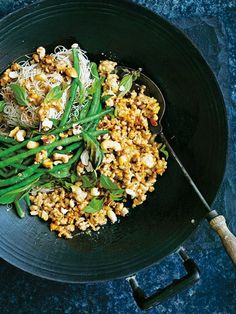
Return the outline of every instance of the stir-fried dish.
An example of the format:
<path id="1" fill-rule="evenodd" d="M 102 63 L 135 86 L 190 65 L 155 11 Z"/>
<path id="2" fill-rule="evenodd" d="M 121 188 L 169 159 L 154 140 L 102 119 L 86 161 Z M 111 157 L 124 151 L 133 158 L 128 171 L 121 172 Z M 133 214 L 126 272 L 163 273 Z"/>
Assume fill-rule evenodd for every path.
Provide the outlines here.
<path id="1" fill-rule="evenodd" d="M 156 99 L 145 94 L 145 87 L 134 83 L 139 75 L 139 71 L 124 71 L 120 74 L 115 61 L 103 60 L 99 64 L 89 61 L 84 51 L 79 48 L 78 44 L 73 44 L 70 50 L 58 45 L 52 54 L 47 54 L 44 47 L 39 47 L 36 52 L 22 61 L 12 64 L 2 75 L 0 81 L 1 88 L 0 115 L 0 205 L 13 205 L 19 217 L 24 218 L 24 202 L 28 205 L 30 214 L 50 222 L 50 231 L 56 231 L 59 237 L 72 238 L 77 231 L 97 230 L 108 222 L 115 223 L 120 216 L 127 216 L 130 208 L 141 204 L 146 200 L 148 192 L 153 192 L 157 176 L 163 174 L 167 166 L 168 153 L 163 144 L 155 142 L 155 137 L 151 132 L 149 126 L 158 124 L 159 103 Z"/>

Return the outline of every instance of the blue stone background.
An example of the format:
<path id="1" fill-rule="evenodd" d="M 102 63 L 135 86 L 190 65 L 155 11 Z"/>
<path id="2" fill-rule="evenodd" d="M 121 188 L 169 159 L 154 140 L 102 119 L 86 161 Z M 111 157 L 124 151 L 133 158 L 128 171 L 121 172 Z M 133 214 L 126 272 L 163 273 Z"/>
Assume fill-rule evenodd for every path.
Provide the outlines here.
<path id="1" fill-rule="evenodd" d="M 229 129 L 229 154 L 225 178 L 213 206 L 226 216 L 231 229 L 236 234 L 236 140 L 236 4 L 235 0 L 138 0 L 134 2 L 147 7 L 172 22 L 186 33 L 199 49 L 210 65 L 217 78 L 224 95 L 228 115 Z M 113 313 L 141 313 L 133 301 L 130 289 L 125 279 L 96 284 L 66 284 L 56 283 L 32 276 L 19 270 L 0 259 L 0 314 L 63 313 L 67 314 L 76 313 Z M 190 256 L 194 258 L 201 270 L 201 280 L 192 288 L 176 296 L 157 307 L 148 311 L 148 313 L 162 313 L 187 314 L 191 313 L 216 314 L 236 314 L 236 272 L 223 249 L 218 238 L 209 228 L 207 223 L 203 223 L 197 231 L 184 245 Z M 147 292 L 152 292 L 170 282 L 184 273 L 181 261 L 176 253 L 166 258 L 160 263 L 141 272 L 137 276 L 141 286 L 145 288 Z M 0 17 L 34 2 L 33 0 L 0 0 Z"/>

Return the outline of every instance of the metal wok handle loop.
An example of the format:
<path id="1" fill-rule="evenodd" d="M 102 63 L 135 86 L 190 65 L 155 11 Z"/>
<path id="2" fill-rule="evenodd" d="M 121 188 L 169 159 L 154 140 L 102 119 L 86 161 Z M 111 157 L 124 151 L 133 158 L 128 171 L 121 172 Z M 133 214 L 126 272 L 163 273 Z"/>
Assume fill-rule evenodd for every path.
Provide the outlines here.
<path id="1" fill-rule="evenodd" d="M 139 286 L 135 276 L 127 278 L 132 290 L 134 298 L 136 302 L 140 309 L 145 310 L 150 309 L 150 308 L 159 304 L 169 298 L 173 296 L 183 290 L 191 286 L 195 283 L 200 279 L 200 273 L 198 268 L 194 261 L 190 259 L 185 250 L 182 247 L 178 252 L 181 257 L 183 261 L 184 268 L 186 269 L 187 274 L 179 279 L 174 279 L 171 284 L 161 289 L 159 289 L 152 295 L 147 297 L 144 292 Z"/>

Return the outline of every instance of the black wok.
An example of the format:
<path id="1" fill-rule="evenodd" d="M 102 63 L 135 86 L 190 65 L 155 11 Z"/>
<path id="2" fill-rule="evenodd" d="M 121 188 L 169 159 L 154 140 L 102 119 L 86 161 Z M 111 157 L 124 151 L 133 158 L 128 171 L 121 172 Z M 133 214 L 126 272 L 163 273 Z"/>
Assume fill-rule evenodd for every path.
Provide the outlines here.
<path id="1" fill-rule="evenodd" d="M 162 121 L 165 134 L 178 156 L 210 205 L 213 201 L 223 177 L 226 162 L 227 140 L 227 125 L 223 98 L 215 78 L 206 62 L 195 47 L 180 31 L 160 17 L 140 7 L 125 1 L 78 1 L 48 0 L 33 5 L 12 14 L 0 21 L 0 71 L 19 56 L 26 54 L 39 46 L 44 46 L 49 50 L 59 44 L 68 46 L 77 41 L 83 49 L 87 50 L 90 58 L 98 61 L 106 57 L 116 60 L 121 64 L 134 68 L 141 68 L 161 89 L 166 101 L 166 111 Z M 114 225 L 108 225 L 97 234 L 88 235 L 83 234 L 71 240 L 58 239 L 55 234 L 50 232 L 47 224 L 28 215 L 22 220 L 18 219 L 13 211 L 4 207 L 0 208 L 0 256 L 12 264 L 35 275 L 59 281 L 72 282 L 88 282 L 125 277 L 157 262 L 179 247 L 199 225 L 205 216 L 205 208 L 177 166 L 173 158 L 168 159 L 168 171 L 157 181 L 156 192 L 149 195 L 147 201 L 141 206 L 131 211 L 129 216 Z M 181 252 L 184 259 L 187 257 Z"/>

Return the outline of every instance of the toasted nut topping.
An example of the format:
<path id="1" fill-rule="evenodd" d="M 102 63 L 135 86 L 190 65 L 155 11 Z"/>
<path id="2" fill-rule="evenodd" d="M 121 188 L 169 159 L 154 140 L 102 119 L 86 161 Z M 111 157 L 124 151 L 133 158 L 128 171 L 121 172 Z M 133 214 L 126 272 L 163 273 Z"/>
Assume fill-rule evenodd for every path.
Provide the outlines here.
<path id="1" fill-rule="evenodd" d="M 82 131 L 82 127 L 81 126 L 77 124 L 73 124 L 72 134 L 73 133 L 75 135 L 77 135 L 81 133 Z"/>
<path id="2" fill-rule="evenodd" d="M 53 167 L 53 161 L 51 159 L 47 158 L 48 159 L 45 159 L 42 163 L 43 166 L 48 169 L 52 169 Z"/>
<path id="3" fill-rule="evenodd" d="M 40 144 L 37 142 L 33 141 L 29 141 L 26 146 L 28 149 L 32 149 L 37 148 Z"/>
<path id="4" fill-rule="evenodd" d="M 97 189 L 99 188 L 93 187 L 91 190 L 91 195 L 94 196 L 99 196 L 100 194 L 99 190 Z"/>
<path id="5" fill-rule="evenodd" d="M 12 64 L 11 68 L 13 71 L 17 71 L 20 70 L 21 66 L 17 63 L 13 63 L 15 64 Z"/>
<path id="6" fill-rule="evenodd" d="M 72 158 L 73 155 L 69 155 L 57 153 L 54 153 L 53 156 L 53 160 L 54 160 L 58 161 L 57 160 L 64 162 L 62 163 L 66 163 L 68 162 L 70 158 Z"/>
<path id="7" fill-rule="evenodd" d="M 21 129 L 17 126 L 18 127 L 16 127 L 12 130 L 10 131 L 9 136 L 10 137 L 14 138 L 19 130 Z"/>
<path id="8" fill-rule="evenodd" d="M 41 218 L 46 221 L 47 221 L 49 217 L 48 218 L 48 213 L 47 212 L 43 210 L 41 214 Z"/>
<path id="9" fill-rule="evenodd" d="M 47 81 L 47 77 L 44 73 L 40 73 L 40 74 L 35 75 L 34 79 L 35 77 L 35 80 L 42 81 Z"/>
<path id="10" fill-rule="evenodd" d="M 40 152 L 36 154 L 35 158 L 35 162 L 38 163 L 40 163 L 47 158 L 48 155 L 46 150 L 44 150 L 40 151 Z"/>
<path id="11" fill-rule="evenodd" d="M 135 198 L 136 196 L 136 195 L 135 191 L 134 191 L 130 189 L 127 189 L 125 190 L 127 194 L 131 196 L 131 198 Z"/>
<path id="12" fill-rule="evenodd" d="M 87 196 L 87 192 L 82 191 L 82 189 L 76 185 L 72 185 L 71 188 L 74 196 L 77 201 L 80 202 L 84 201 Z"/>
<path id="13" fill-rule="evenodd" d="M 108 149 L 112 149 L 116 151 L 120 151 L 121 150 L 121 146 L 120 143 L 116 142 L 118 141 L 113 141 L 108 139 L 108 140 L 103 141 L 101 144 L 102 149 L 106 151 Z"/>
<path id="14" fill-rule="evenodd" d="M 50 55 L 47 55 L 45 58 L 45 62 L 50 65 L 51 64 L 53 63 L 54 57 Z"/>
<path id="15" fill-rule="evenodd" d="M 16 136 L 15 137 L 18 142 L 23 142 L 26 135 L 26 131 L 24 130 L 19 130 L 16 134 Z"/>
<path id="16" fill-rule="evenodd" d="M 39 57 L 41 60 L 45 57 L 46 51 L 44 47 L 38 47 L 40 48 L 36 48 L 38 49 L 36 50 L 38 55 L 39 55 Z"/>
<path id="17" fill-rule="evenodd" d="M 44 144 L 50 144 L 54 142 L 56 138 L 55 135 L 49 134 L 51 135 L 44 135 L 41 137 L 41 141 L 42 140 Z"/>
<path id="18" fill-rule="evenodd" d="M 111 210 L 108 210 L 107 214 L 112 223 L 115 223 L 117 221 L 117 217 L 115 213 Z"/>
<path id="19" fill-rule="evenodd" d="M 14 79 L 18 77 L 18 73 L 16 71 L 12 71 L 9 73 L 9 77 L 12 79 Z"/>
<path id="20" fill-rule="evenodd" d="M 39 61 L 39 56 L 37 54 L 33 54 L 32 57 L 34 61 L 38 63 Z"/>
<path id="21" fill-rule="evenodd" d="M 47 131 L 52 128 L 53 124 L 53 122 L 47 118 L 45 118 L 42 123 L 42 128 L 46 131 Z"/>
<path id="22" fill-rule="evenodd" d="M 76 68 L 71 67 L 69 69 L 68 67 L 65 71 L 65 74 L 70 77 L 75 78 L 79 77 L 78 76 L 78 74 L 76 70 L 74 69 Z"/>

